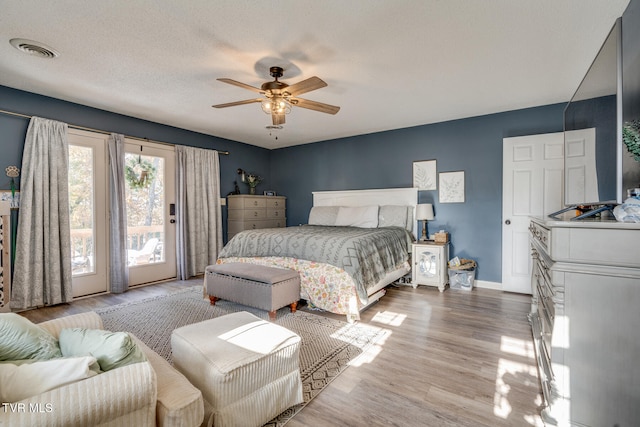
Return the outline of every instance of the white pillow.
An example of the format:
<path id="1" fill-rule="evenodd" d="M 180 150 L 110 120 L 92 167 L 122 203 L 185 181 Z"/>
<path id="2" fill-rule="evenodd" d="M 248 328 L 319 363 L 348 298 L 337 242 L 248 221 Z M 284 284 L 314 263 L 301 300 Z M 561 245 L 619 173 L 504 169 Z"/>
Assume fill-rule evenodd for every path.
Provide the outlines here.
<path id="1" fill-rule="evenodd" d="M 337 216 L 339 208 L 338 206 L 313 206 L 310 211 L 308 223 L 310 225 L 319 225 L 334 226 Z"/>
<path id="2" fill-rule="evenodd" d="M 98 373 L 90 368 L 97 366 L 96 357 L 85 356 L 81 357 L 54 359 L 19 365 L 8 363 L 0 364 L 0 402 L 16 402 L 74 382 L 95 376 Z"/>
<path id="3" fill-rule="evenodd" d="M 335 226 L 349 226 L 365 228 L 376 228 L 378 225 L 378 205 L 373 206 L 349 207 L 341 206 L 338 211 Z"/>

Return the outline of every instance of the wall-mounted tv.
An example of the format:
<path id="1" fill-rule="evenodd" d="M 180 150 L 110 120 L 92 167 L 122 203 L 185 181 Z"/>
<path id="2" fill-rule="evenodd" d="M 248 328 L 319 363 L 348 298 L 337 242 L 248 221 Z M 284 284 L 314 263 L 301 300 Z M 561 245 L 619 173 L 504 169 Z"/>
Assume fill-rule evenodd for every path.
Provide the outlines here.
<path id="1" fill-rule="evenodd" d="M 623 135 L 623 125 L 628 131 L 632 118 L 625 112 L 635 110 L 640 120 L 640 91 L 636 90 L 633 95 L 624 89 L 623 81 L 626 77 L 640 79 L 640 57 L 635 75 L 630 73 L 629 67 L 623 68 L 629 45 L 623 54 L 623 28 L 622 19 L 618 19 L 609 34 L 588 71 L 564 111 L 565 148 L 564 193 L 566 207 L 584 206 L 597 208 L 604 205 L 606 209 L 623 202 L 627 195 L 627 190 L 640 187 L 640 159 L 635 159 L 625 145 Z M 633 40 L 636 52 L 640 53 L 640 38 Z M 629 105 L 636 105 L 632 110 Z"/>

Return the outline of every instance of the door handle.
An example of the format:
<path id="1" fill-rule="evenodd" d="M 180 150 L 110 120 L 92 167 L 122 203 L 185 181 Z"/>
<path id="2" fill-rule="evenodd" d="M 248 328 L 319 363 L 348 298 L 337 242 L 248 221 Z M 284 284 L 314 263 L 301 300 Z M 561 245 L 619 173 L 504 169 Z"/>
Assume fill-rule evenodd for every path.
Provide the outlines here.
<path id="1" fill-rule="evenodd" d="M 511 223 L 511 222 L 508 218 L 505 222 L 506 225 L 510 225 Z"/>

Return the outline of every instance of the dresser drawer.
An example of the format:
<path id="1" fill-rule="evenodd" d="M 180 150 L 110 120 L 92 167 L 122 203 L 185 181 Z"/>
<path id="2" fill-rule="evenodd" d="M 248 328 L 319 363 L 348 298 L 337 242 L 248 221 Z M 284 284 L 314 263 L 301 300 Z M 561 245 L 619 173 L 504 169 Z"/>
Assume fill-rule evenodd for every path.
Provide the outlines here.
<path id="1" fill-rule="evenodd" d="M 266 207 L 269 208 L 281 209 L 284 210 L 285 208 L 285 198 L 281 197 L 276 197 L 268 196 L 270 197 L 266 197 Z"/>
<path id="2" fill-rule="evenodd" d="M 265 209 L 261 209 L 257 208 L 258 209 L 248 209 L 244 210 L 236 209 L 229 209 L 228 214 L 229 220 L 251 220 L 264 219 L 267 217 L 267 213 Z"/>
<path id="3" fill-rule="evenodd" d="M 549 248 L 548 246 L 550 239 L 550 230 L 544 227 L 539 224 L 534 222 L 530 222 L 529 229 L 531 239 L 535 241 L 543 247 L 547 252 Z"/>
<path id="4" fill-rule="evenodd" d="M 267 221 L 268 225 L 266 226 L 269 228 L 282 228 L 286 227 L 286 218 L 282 217 L 284 218 L 278 219 L 272 219 Z"/>
<path id="5" fill-rule="evenodd" d="M 274 219 L 285 218 L 285 209 L 267 208 L 266 213 L 266 217 L 270 219 Z"/>
<path id="6" fill-rule="evenodd" d="M 235 234 L 241 231 L 246 230 L 268 228 L 272 227 L 270 226 L 271 221 L 264 219 L 258 220 L 228 220 L 228 235 Z"/>

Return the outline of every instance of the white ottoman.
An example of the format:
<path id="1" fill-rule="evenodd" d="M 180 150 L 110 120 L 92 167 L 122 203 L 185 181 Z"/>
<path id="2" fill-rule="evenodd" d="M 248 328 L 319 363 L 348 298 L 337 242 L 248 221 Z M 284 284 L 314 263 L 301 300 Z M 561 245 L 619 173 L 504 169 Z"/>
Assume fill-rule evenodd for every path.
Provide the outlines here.
<path id="1" fill-rule="evenodd" d="M 290 407 L 303 402 L 302 387 L 299 366 L 300 337 L 286 328 L 261 319 L 247 312 L 238 312 L 176 329 L 171 336 L 172 354 L 174 366 L 189 379 L 192 384 L 201 391 L 205 402 L 205 418 L 216 427 L 229 426 L 261 426 Z"/>

